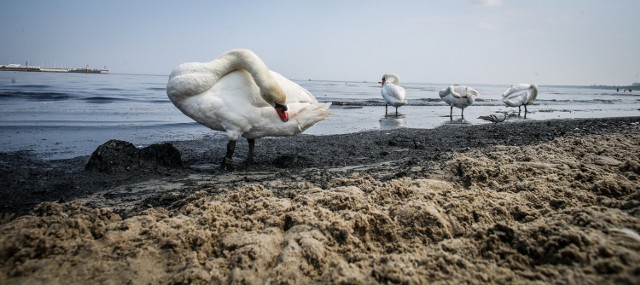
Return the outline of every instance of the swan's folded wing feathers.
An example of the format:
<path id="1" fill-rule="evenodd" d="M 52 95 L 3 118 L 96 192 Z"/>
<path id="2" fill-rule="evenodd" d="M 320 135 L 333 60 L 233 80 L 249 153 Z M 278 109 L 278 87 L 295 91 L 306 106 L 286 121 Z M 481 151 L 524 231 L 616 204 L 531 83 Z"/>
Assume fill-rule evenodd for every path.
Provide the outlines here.
<path id="1" fill-rule="evenodd" d="M 462 93 L 461 95 L 455 87 L 450 87 L 448 90 L 450 95 L 455 98 L 462 98 Z"/>
<path id="2" fill-rule="evenodd" d="M 503 97 L 510 96 L 510 94 L 516 94 L 522 92 L 531 92 L 531 85 L 529 84 L 515 84 L 513 85 L 503 93 Z"/>
<path id="3" fill-rule="evenodd" d="M 299 131 L 303 131 L 314 125 L 318 122 L 324 120 L 330 116 L 329 108 L 331 104 L 330 102 L 328 103 L 314 103 L 305 107 L 301 109 L 290 117 L 297 122 Z"/>
<path id="4" fill-rule="evenodd" d="M 455 98 L 467 98 L 471 96 L 475 97 L 479 95 L 479 93 L 475 89 L 465 86 L 456 86 L 454 87 L 450 87 L 449 90 L 451 90 L 451 95 Z"/>
<path id="5" fill-rule="evenodd" d="M 528 99 L 530 95 L 531 94 L 529 90 L 516 90 L 518 91 L 503 94 L 503 98 L 502 101 L 507 104 L 511 106 L 519 106 L 524 104 Z"/>
<path id="6" fill-rule="evenodd" d="M 285 92 L 287 99 L 287 103 L 318 103 L 317 99 L 308 91 L 299 85 L 276 72 L 271 71 L 274 76 L 278 82 Z"/>
<path id="7" fill-rule="evenodd" d="M 390 105 L 395 107 L 399 107 L 406 104 L 407 102 L 405 99 L 405 90 L 403 87 L 392 84 L 385 84 L 382 88 L 381 92 L 384 100 Z"/>
<path id="8" fill-rule="evenodd" d="M 464 93 L 464 89 L 462 89 L 459 87 L 451 87 L 450 89 L 449 87 L 450 95 L 453 96 L 455 98 L 465 98 L 466 96 L 464 95 L 467 95 L 462 93 Z"/>

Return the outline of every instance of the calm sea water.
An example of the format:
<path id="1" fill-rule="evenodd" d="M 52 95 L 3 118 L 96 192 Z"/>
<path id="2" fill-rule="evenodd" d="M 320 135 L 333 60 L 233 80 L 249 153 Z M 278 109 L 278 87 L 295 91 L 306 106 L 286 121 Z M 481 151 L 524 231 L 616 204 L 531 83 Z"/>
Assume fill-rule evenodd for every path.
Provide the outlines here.
<path id="1" fill-rule="evenodd" d="M 140 146 L 163 141 L 183 140 L 222 135 L 196 123 L 176 109 L 166 96 L 165 89 L 168 76 L 112 74 L 75 74 L 0 72 L 0 151 L 30 150 L 42 158 L 53 159 L 67 158 L 91 154 L 96 147 L 110 139 L 126 140 Z M 503 106 L 500 99 L 502 93 L 510 84 L 498 85 L 467 84 L 479 91 L 480 96 L 474 105 L 465 110 L 465 120 L 460 119 L 460 110 L 454 108 L 454 121 L 449 118 L 449 107 L 439 99 L 438 90 L 446 88 L 447 84 L 413 83 L 403 83 L 410 104 L 399 108 L 399 118 L 384 116 L 384 103 L 380 95 L 380 86 L 375 82 L 351 82 L 298 80 L 296 82 L 310 91 L 321 101 L 334 102 L 330 118 L 307 130 L 305 134 L 321 135 L 338 134 L 403 127 L 414 128 L 433 128 L 446 124 L 462 124 L 475 125 L 488 123 L 477 118 L 498 111 L 518 110 Z M 547 86 L 541 85 L 535 105 L 529 107 L 528 120 L 543 120 L 561 118 L 583 118 L 633 116 L 640 115 L 640 90 L 630 92 L 618 92 L 614 89 L 601 89 L 577 86 Z M 510 117 L 509 120 L 524 120 L 520 117 Z"/>

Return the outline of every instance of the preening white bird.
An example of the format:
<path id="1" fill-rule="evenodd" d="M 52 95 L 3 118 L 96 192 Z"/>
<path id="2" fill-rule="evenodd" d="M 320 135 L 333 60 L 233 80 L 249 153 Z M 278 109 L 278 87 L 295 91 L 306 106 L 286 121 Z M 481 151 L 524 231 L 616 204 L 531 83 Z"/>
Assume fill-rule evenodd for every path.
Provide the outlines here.
<path id="1" fill-rule="evenodd" d="M 249 148 L 247 162 L 253 162 L 255 139 L 268 136 L 292 136 L 302 132 L 330 115 L 328 109 L 332 103 L 319 103 L 313 95 L 302 87 L 279 74 L 269 70 L 263 61 L 252 51 L 245 49 L 230 50 L 210 62 L 196 62 L 180 64 L 171 74 L 167 86 L 167 95 L 176 107 L 192 119 L 214 130 L 224 132 L 229 139 L 225 156 L 222 161 L 222 168 L 233 169 L 233 155 L 237 140 L 241 137 L 248 138 Z"/>
<path id="2" fill-rule="evenodd" d="M 407 104 L 407 100 L 405 98 L 405 89 L 399 85 L 400 81 L 398 75 L 388 73 L 383 75 L 381 82 L 382 86 L 381 91 L 382 96 L 385 101 L 385 117 L 387 114 L 388 106 L 390 105 L 396 108 L 396 112 L 395 116 L 398 116 L 397 108 L 406 104 Z"/>
<path id="3" fill-rule="evenodd" d="M 439 91 L 440 98 L 449 105 L 451 106 L 450 114 L 450 118 L 452 118 L 452 111 L 453 107 L 459 108 L 462 110 L 461 115 L 464 120 L 464 109 L 474 103 L 479 94 L 476 90 L 470 87 L 466 86 L 456 86 L 452 85 L 448 87 Z"/>
<path id="4" fill-rule="evenodd" d="M 524 106 L 525 112 L 524 118 L 528 112 L 527 105 L 532 104 L 535 100 L 538 94 L 538 89 L 536 84 L 517 84 L 513 85 L 502 94 L 502 100 L 507 106 L 512 107 L 519 107 L 519 115 L 521 111 L 521 106 Z"/>

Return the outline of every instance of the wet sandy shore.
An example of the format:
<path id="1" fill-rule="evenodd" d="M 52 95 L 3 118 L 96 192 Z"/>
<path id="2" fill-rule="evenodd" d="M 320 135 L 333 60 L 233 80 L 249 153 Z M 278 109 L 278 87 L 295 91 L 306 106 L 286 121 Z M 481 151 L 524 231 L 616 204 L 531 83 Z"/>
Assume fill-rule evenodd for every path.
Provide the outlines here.
<path id="1" fill-rule="evenodd" d="M 15 284 L 62 283 L 243 283 L 253 284 L 276 283 L 342 283 L 355 284 L 388 283 L 553 283 L 593 284 L 608 283 L 635 284 L 640 277 L 640 117 L 623 118 L 538 121 L 477 126 L 447 125 L 433 130 L 401 129 L 330 136 L 304 136 L 262 139 L 256 142 L 256 164 L 243 165 L 247 142 L 238 143 L 235 172 L 221 171 L 217 166 L 227 143 L 217 135 L 201 140 L 171 143 L 180 153 L 183 166 L 165 167 L 168 157 L 142 162 L 121 154 L 110 155 L 101 169 L 85 170 L 89 157 L 55 161 L 41 161 L 26 153 L 0 153 L 0 213 L 0 283 Z"/>

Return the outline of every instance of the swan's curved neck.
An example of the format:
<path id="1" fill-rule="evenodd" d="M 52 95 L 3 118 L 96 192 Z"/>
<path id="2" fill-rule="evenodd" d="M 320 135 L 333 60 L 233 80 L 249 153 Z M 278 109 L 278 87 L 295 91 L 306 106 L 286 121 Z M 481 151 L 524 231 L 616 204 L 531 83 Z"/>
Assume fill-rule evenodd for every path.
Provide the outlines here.
<path id="1" fill-rule="evenodd" d="M 537 96 L 538 94 L 538 90 L 537 85 L 533 84 L 531 85 L 533 96 Z"/>
<path id="2" fill-rule="evenodd" d="M 462 97 L 462 95 L 458 93 L 455 89 L 455 86 L 451 85 L 450 84 L 449 89 L 450 93 L 454 95 L 456 97 Z"/>
<path id="3" fill-rule="evenodd" d="M 176 99 L 183 97 L 200 94 L 214 86 L 216 82 L 226 75 L 236 70 L 244 70 L 251 74 L 253 79 L 260 91 L 261 96 L 270 104 L 276 103 L 285 104 L 286 100 L 284 92 L 270 71 L 264 63 L 256 54 L 249 50 L 243 49 L 237 49 L 226 52 L 212 61 L 204 63 L 190 63 L 179 66 L 170 76 L 167 92 L 170 96 Z"/>
<path id="4" fill-rule="evenodd" d="M 249 72 L 253 78 L 256 84 L 261 90 L 270 88 L 274 84 L 275 80 L 267 67 L 259 57 L 249 50 L 232 50 L 225 53 L 216 59 L 206 64 L 215 75 L 216 79 L 219 79 L 225 75 L 239 69 Z"/>
<path id="5" fill-rule="evenodd" d="M 400 84 L 400 80 L 398 76 L 394 74 L 387 74 L 385 75 L 386 81 L 384 82 L 393 84 L 398 85 Z"/>
<path id="6" fill-rule="evenodd" d="M 532 93 L 528 100 L 527 104 L 532 104 L 535 100 L 537 98 L 538 92 L 537 85 L 533 84 L 531 84 Z"/>

